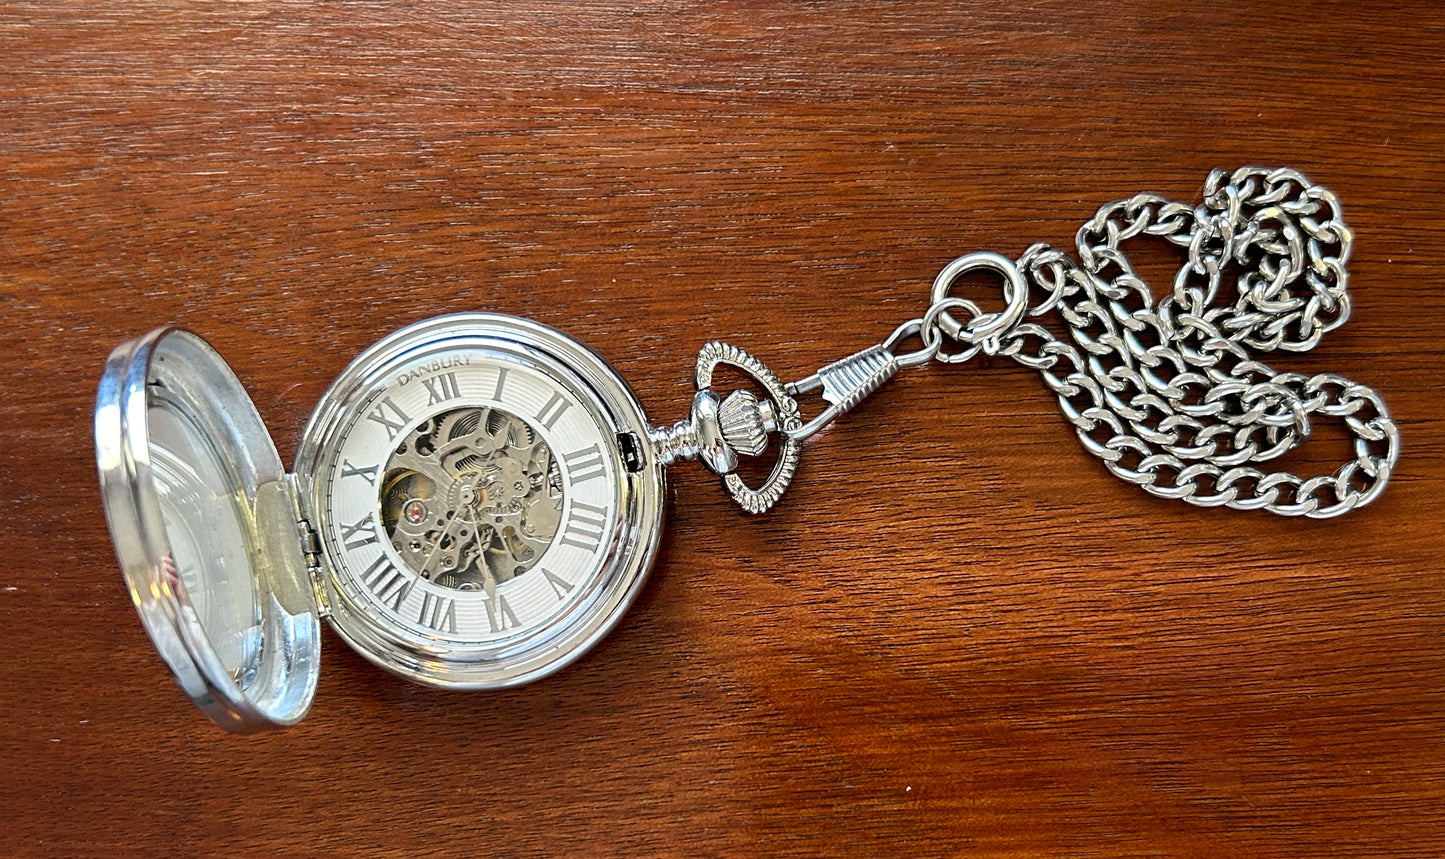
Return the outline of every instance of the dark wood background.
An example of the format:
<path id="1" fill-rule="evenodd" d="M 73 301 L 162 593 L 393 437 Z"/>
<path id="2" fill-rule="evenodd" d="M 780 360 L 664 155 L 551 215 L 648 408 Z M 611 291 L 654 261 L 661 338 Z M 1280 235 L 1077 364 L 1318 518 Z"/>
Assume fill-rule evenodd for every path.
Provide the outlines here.
<path id="1" fill-rule="evenodd" d="M 782 855 L 1427 856 L 1445 852 L 1445 632 L 1442 409 L 1445 14 L 1438 4 L 861 3 L 277 2 L 10 3 L 0 8 L 0 299 L 6 325 L 0 465 L 0 853 L 8 855 Z M 525 689 L 493 694 L 434 693 L 375 670 L 328 633 L 320 692 L 306 721 L 286 733 L 238 739 L 212 727 L 182 698 L 151 649 L 122 588 L 99 503 L 89 431 L 95 382 L 111 346 L 162 322 L 193 327 L 230 359 L 290 461 L 302 423 L 328 382 L 360 349 L 403 323 L 478 308 L 530 316 L 579 336 L 619 367 L 658 424 L 684 417 L 695 349 L 716 336 L 747 347 L 791 379 L 874 342 L 923 308 L 931 276 L 955 254 L 984 248 L 1015 256 L 1037 239 L 1064 246 L 1099 204 L 1146 189 L 1195 202 L 1208 169 L 1252 163 L 1296 166 L 1339 193 L 1358 238 L 1352 263 L 1355 317 L 1311 354 L 1267 359 L 1280 368 L 1340 372 L 1381 389 L 1404 434 L 1395 482 L 1377 505 L 1330 523 L 1196 509 L 1124 486 L 1083 453 L 1037 377 L 1006 360 L 911 371 L 809 446 L 795 487 L 776 511 L 755 520 L 734 510 L 697 466 L 674 469 L 663 556 L 622 627 L 574 668 Z M 1298 462 L 1332 462 L 1342 447 L 1329 433 Z"/>

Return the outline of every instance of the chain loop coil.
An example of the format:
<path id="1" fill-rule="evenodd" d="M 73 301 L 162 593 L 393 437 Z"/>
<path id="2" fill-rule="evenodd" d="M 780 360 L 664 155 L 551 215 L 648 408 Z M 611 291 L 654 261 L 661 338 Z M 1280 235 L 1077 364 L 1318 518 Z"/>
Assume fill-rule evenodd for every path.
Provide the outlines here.
<path id="1" fill-rule="evenodd" d="M 1031 246 L 1017 262 L 1037 300 L 1027 317 L 1057 312 L 1069 330 L 1067 343 L 1036 322 L 1023 322 L 1000 336 L 998 352 L 1038 371 L 1087 450 L 1117 476 L 1154 494 L 1195 504 L 1321 518 L 1336 516 L 1375 500 L 1386 484 L 1399 455 L 1399 432 L 1375 390 L 1335 374 L 1306 375 L 1274 371 L 1254 356 L 1264 351 L 1307 351 L 1350 316 L 1347 263 L 1353 241 L 1334 194 L 1294 170 L 1245 167 L 1228 174 L 1215 169 L 1206 180 L 1202 204 L 1195 208 L 1148 193 L 1105 205 L 1076 234 L 1078 261 L 1044 243 Z M 1353 436 L 1354 457 L 1329 474 L 1308 478 L 1254 467 L 1290 451 L 1309 436 L 1313 415 L 1341 418 Z M 1140 236 L 1160 237 L 1186 252 L 1169 295 L 1156 302 L 1131 265 L 1122 243 Z"/>

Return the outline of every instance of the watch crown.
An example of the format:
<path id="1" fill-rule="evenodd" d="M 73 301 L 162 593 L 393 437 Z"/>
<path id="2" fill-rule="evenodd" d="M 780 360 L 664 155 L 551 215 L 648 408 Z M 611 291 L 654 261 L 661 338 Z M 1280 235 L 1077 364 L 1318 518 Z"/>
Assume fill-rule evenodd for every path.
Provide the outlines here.
<path id="1" fill-rule="evenodd" d="M 733 393 L 724 400 L 718 410 L 718 419 L 723 439 L 737 452 L 751 456 L 758 456 L 766 450 L 769 433 L 776 430 L 776 416 L 771 402 L 766 400 L 760 401 L 750 392 L 741 390 Z"/>

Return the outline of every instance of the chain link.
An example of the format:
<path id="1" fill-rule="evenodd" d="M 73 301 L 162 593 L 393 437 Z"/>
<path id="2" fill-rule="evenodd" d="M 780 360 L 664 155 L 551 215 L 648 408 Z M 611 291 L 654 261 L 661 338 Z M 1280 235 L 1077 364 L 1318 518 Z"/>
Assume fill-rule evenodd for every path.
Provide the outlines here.
<path id="1" fill-rule="evenodd" d="M 798 382 L 784 385 L 756 358 L 728 344 L 711 343 L 701 351 L 691 418 L 653 435 L 662 463 L 696 457 L 723 476 L 729 492 L 748 512 L 763 512 L 779 499 L 793 475 L 801 445 L 904 369 L 933 361 L 956 364 L 984 354 L 1007 356 L 1039 372 L 1084 445 L 1116 475 L 1153 494 L 1197 504 L 1327 519 L 1369 503 L 1383 491 L 1398 457 L 1400 435 L 1376 391 L 1338 375 L 1277 372 L 1255 358 L 1256 351 L 1306 351 L 1350 316 L 1346 266 L 1352 241 L 1333 193 L 1293 170 L 1244 167 L 1229 175 L 1217 169 L 1209 175 L 1198 208 L 1147 193 L 1104 205 L 1076 234 L 1078 261 L 1044 243 L 1031 246 L 1017 262 L 984 251 L 959 257 L 939 272 L 926 314 L 900 325 L 884 342 L 834 362 Z M 1289 452 L 1309 436 L 1315 416 L 1340 418 L 1353 435 L 1354 457 L 1329 474 L 1309 478 L 1255 467 Z M 1138 237 L 1164 238 L 1186 254 L 1169 294 L 1157 302 L 1134 270 L 1122 244 Z M 948 295 L 955 278 L 974 271 L 987 271 L 1003 279 L 1005 310 L 985 314 L 972 302 Z M 774 431 L 785 440 L 765 486 L 751 490 L 733 471 L 738 453 L 761 454 Z M 735 394 L 724 401 L 707 389 L 719 362 L 740 369 L 767 390 L 767 402 Z M 802 419 L 796 397 L 818 391 L 828 406 L 810 421 Z M 1068 329 L 1068 343 L 1031 318 L 1057 313 Z M 898 355 L 900 345 L 916 338 L 922 348 Z M 952 315 L 967 313 L 966 325 Z"/>
<path id="2" fill-rule="evenodd" d="M 1100 458 L 1111 472 L 1153 494 L 1194 503 L 1325 519 L 1373 501 L 1384 488 L 1398 456 L 1399 434 L 1376 391 L 1332 373 L 1312 376 L 1274 371 L 1253 357 L 1253 352 L 1307 350 L 1349 317 L 1346 267 L 1352 239 L 1333 193 L 1293 170 L 1245 167 L 1229 175 L 1217 169 L 1207 178 L 1202 205 L 1196 208 L 1147 193 L 1103 206 L 1076 234 L 1079 263 L 1044 243 L 1031 246 L 1017 262 L 1032 292 L 1043 297 L 1027 311 L 1031 318 L 1057 311 L 1067 326 L 1071 343 L 1061 340 L 1038 322 L 1021 322 L 986 345 L 985 351 L 1007 356 L 1038 371 L 1089 452 Z M 1314 414 L 1341 418 L 1354 436 L 1354 457 L 1331 474 L 1304 479 L 1285 471 L 1266 472 L 1255 467 L 1294 448 L 1309 435 Z M 1122 244 L 1141 235 L 1161 238 L 1187 251 L 1170 295 L 1155 303 L 1147 285 L 1135 274 Z M 921 339 L 932 344 L 947 335 L 933 328 L 943 313 L 930 311 Z M 1222 299 L 1232 287 L 1233 303 Z"/>

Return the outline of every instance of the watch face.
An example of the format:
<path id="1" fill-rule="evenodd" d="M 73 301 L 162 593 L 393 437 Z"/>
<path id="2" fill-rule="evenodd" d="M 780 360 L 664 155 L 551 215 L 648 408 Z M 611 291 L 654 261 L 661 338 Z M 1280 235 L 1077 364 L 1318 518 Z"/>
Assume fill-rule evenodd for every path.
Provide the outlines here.
<path id="1" fill-rule="evenodd" d="M 355 360 L 323 399 L 306 430 L 297 464 L 311 524 L 321 543 L 332 622 L 343 637 L 378 664 L 430 685 L 481 688 L 526 682 L 556 670 L 581 654 L 617 622 L 636 593 L 655 552 L 660 525 L 662 472 L 650 452 L 647 424 L 633 396 L 605 363 L 571 339 L 535 323 L 508 317 L 475 314 L 430 320 L 392 335 Z"/>

